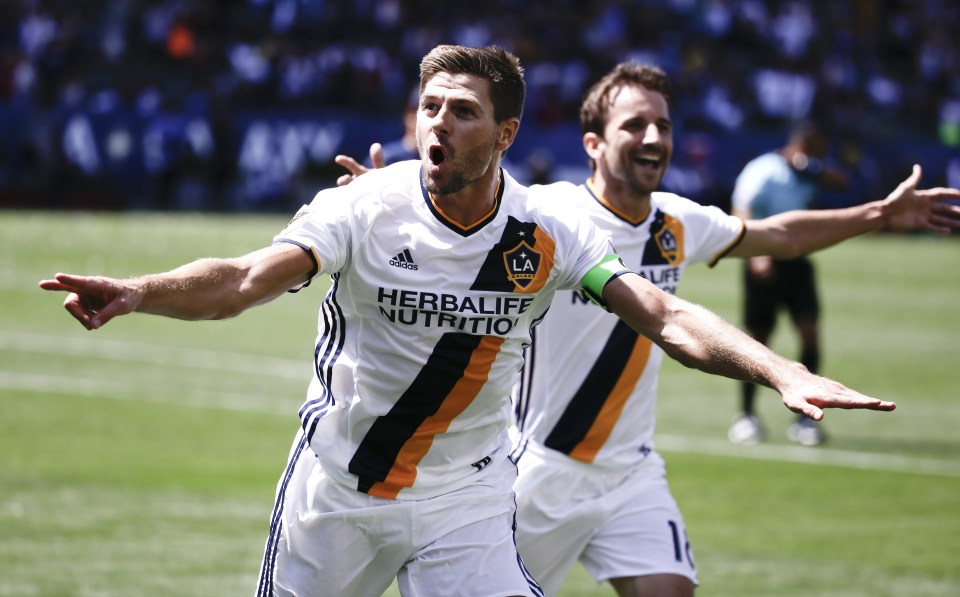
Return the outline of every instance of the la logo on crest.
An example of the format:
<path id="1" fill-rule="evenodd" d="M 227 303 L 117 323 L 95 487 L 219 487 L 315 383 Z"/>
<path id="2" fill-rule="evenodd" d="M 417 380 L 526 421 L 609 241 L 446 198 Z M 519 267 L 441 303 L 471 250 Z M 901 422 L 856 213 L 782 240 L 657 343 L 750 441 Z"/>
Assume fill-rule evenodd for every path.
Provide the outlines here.
<path id="1" fill-rule="evenodd" d="M 508 251 L 504 252 L 504 260 L 508 278 L 518 286 L 523 289 L 527 288 L 533 281 L 539 269 L 541 261 L 541 254 L 535 250 L 525 241 L 521 241 L 517 246 Z"/>
<path id="2" fill-rule="evenodd" d="M 662 255 L 673 265 L 677 259 L 678 249 L 678 243 L 676 238 L 672 231 L 665 225 L 659 232 L 655 234 L 656 241 Z"/>

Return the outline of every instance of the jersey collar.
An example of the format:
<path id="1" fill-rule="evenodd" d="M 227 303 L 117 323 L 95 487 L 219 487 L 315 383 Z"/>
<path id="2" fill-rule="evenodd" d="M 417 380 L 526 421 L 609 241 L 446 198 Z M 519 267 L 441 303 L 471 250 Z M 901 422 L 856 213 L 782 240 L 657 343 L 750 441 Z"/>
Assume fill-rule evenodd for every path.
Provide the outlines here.
<path id="1" fill-rule="evenodd" d="M 620 219 L 635 227 L 641 225 L 649 216 L 652 210 L 649 205 L 647 211 L 638 218 L 633 218 L 614 206 L 614 205 L 597 192 L 593 178 L 588 178 L 585 183 L 586 188 L 592 197 L 606 209 Z"/>
<path id="2" fill-rule="evenodd" d="M 469 226 L 463 226 L 449 218 L 436 204 L 431 194 L 423 186 L 423 179 L 421 175 L 420 184 L 422 193 L 427 206 L 433 215 L 445 226 L 462 236 L 469 236 L 478 231 L 495 218 L 500 208 L 505 187 L 505 179 L 503 169 L 499 167 L 498 176 L 498 182 L 494 198 L 494 204 L 490 211 L 476 222 Z"/>

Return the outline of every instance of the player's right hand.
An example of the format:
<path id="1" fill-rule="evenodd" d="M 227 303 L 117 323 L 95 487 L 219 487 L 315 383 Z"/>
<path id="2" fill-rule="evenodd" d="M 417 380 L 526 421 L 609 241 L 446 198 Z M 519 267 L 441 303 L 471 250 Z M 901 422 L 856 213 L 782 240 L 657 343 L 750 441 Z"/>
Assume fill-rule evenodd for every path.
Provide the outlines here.
<path id="1" fill-rule="evenodd" d="M 350 172 L 339 177 L 337 181 L 337 186 L 344 186 L 371 169 L 361 164 L 351 157 L 344 155 L 336 155 L 334 162 L 346 169 Z M 376 169 L 384 167 L 384 162 L 381 143 L 373 143 L 370 148 L 370 154 L 372 169 Z"/>
<path id="2" fill-rule="evenodd" d="M 90 277 L 59 273 L 52 279 L 39 281 L 39 286 L 45 290 L 69 292 L 63 304 L 64 308 L 88 330 L 98 329 L 115 317 L 133 312 L 137 307 L 141 299 L 141 294 L 135 287 L 120 280 L 104 277 Z"/>

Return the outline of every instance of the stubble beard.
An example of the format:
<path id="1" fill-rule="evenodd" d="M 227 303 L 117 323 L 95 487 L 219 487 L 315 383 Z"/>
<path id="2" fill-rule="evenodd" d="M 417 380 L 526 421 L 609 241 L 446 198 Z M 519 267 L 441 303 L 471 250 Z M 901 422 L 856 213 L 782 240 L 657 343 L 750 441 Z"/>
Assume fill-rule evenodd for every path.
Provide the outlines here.
<path id="1" fill-rule="evenodd" d="M 624 159 L 621 164 L 624 173 L 623 182 L 628 189 L 636 196 L 640 197 L 647 196 L 658 190 L 666 170 L 658 170 L 652 183 L 646 182 L 650 179 L 645 173 L 637 174 L 635 170 L 636 166 L 632 160 L 628 159 Z"/>
<path id="2" fill-rule="evenodd" d="M 482 178 L 492 165 L 494 160 L 494 142 L 489 144 L 472 148 L 457 160 L 461 167 L 452 169 L 449 179 L 445 182 L 436 181 L 428 176 L 427 169 L 423 167 L 421 176 L 423 187 L 431 194 L 440 196 L 451 195 L 463 189 L 472 183 Z M 423 162 L 426 167 L 432 164 L 418 140 L 418 150 L 421 156 L 424 156 Z"/>

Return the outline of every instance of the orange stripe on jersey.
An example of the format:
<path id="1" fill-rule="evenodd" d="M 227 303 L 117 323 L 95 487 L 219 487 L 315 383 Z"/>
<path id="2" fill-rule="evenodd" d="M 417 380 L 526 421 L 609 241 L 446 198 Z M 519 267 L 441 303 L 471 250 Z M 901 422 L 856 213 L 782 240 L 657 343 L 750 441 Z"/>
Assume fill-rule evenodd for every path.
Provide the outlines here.
<path id="1" fill-rule="evenodd" d="M 532 293 L 540 291 L 548 279 L 554 265 L 554 260 L 556 248 L 556 242 L 539 226 L 534 230 L 535 248 L 540 254 L 540 265 L 532 282 L 524 288 L 517 287 L 514 292 L 528 293 Z"/>
<path id="2" fill-rule="evenodd" d="M 372 485 L 367 493 L 383 498 L 396 498 L 402 489 L 413 485 L 416 479 L 418 465 L 430 448 L 436 436 L 445 432 L 453 420 L 469 406 L 479 393 L 488 379 L 489 373 L 505 338 L 492 336 L 484 336 L 474 351 L 462 376 L 445 398 L 435 414 L 425 418 L 410 438 L 405 442 L 385 479 Z"/>
<path id="3" fill-rule="evenodd" d="M 621 375 L 603 404 L 598 415 L 584 438 L 577 444 L 569 454 L 572 458 L 588 463 L 592 462 L 609 437 L 626 404 L 627 400 L 645 369 L 647 361 L 651 353 L 652 341 L 643 336 L 638 336 L 626 365 Z"/>

